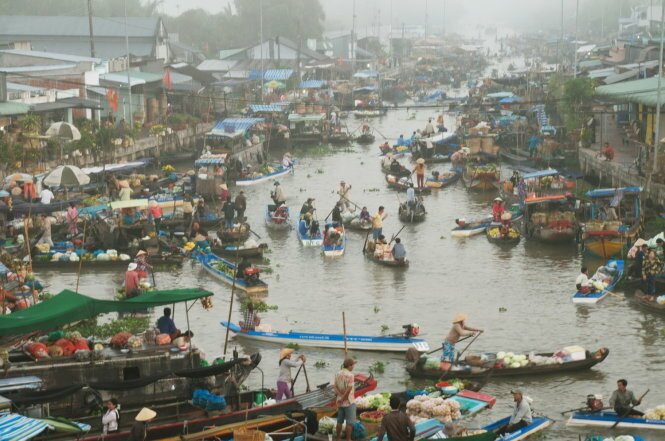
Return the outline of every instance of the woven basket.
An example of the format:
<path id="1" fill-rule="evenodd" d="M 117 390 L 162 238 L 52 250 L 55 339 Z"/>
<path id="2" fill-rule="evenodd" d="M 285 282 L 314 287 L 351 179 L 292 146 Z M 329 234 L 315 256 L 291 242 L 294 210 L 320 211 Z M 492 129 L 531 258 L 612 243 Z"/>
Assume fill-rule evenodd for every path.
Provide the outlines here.
<path id="1" fill-rule="evenodd" d="M 260 430 L 238 429 L 233 432 L 233 437 L 234 441 L 264 441 L 266 433 Z"/>

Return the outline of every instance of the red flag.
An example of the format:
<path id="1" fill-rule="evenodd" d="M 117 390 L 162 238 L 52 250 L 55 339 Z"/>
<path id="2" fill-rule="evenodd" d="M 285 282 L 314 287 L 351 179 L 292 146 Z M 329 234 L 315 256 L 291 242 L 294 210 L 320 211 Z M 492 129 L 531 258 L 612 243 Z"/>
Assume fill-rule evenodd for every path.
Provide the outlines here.
<path id="1" fill-rule="evenodd" d="M 118 108 L 118 93 L 112 88 L 108 88 L 106 95 L 107 100 L 108 104 L 114 112 L 117 112 Z"/>
<path id="2" fill-rule="evenodd" d="M 173 89 L 173 85 L 171 79 L 170 73 L 170 69 L 166 68 L 164 72 L 163 77 L 163 81 L 164 85 L 168 90 L 172 90 Z"/>

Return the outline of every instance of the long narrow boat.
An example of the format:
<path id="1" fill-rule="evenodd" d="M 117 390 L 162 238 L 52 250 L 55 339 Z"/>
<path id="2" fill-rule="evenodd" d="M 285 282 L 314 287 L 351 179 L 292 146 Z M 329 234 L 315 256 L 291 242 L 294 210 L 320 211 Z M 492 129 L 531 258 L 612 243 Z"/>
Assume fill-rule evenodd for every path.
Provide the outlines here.
<path id="1" fill-rule="evenodd" d="M 624 260 L 608 260 L 607 266 L 613 263 L 617 266 L 612 280 L 605 289 L 585 294 L 579 291 L 573 295 L 573 303 L 580 304 L 594 304 L 604 299 L 612 291 L 622 278 L 624 271 Z"/>
<path id="2" fill-rule="evenodd" d="M 665 304 L 662 304 L 655 300 L 653 300 L 651 296 L 649 296 L 642 291 L 638 289 L 634 294 L 634 298 L 636 303 L 641 306 L 651 311 L 662 314 L 665 314 Z"/>
<path id="3" fill-rule="evenodd" d="M 221 325 L 230 329 L 237 337 L 251 340 L 267 342 L 283 345 L 296 343 L 300 346 L 314 347 L 332 349 L 343 349 L 345 345 L 344 335 L 338 334 L 305 333 L 292 331 L 286 332 L 277 332 L 247 331 L 243 330 L 236 324 L 222 321 Z M 429 345 L 425 340 L 417 338 L 408 338 L 404 335 L 396 336 L 376 336 L 346 335 L 346 343 L 349 350 L 387 352 L 403 352 L 413 347 L 419 352 L 429 352 Z"/>
<path id="4" fill-rule="evenodd" d="M 389 168 L 387 168 L 382 165 L 381 170 L 385 175 L 389 175 L 396 176 L 399 178 L 404 177 L 409 177 L 412 173 L 412 171 L 407 168 L 403 166 L 398 170 L 393 170 Z"/>
<path id="5" fill-rule="evenodd" d="M 380 265 L 393 268 L 409 268 L 409 262 L 407 258 L 402 261 L 395 260 L 394 258 L 384 259 L 375 256 L 373 252 L 367 249 L 364 254 L 370 260 Z"/>
<path id="6" fill-rule="evenodd" d="M 531 424 L 514 432 L 505 435 L 500 439 L 503 441 L 518 441 L 523 440 L 530 436 L 547 428 L 554 424 L 554 421 L 546 417 L 534 417 Z M 506 425 L 510 421 L 511 417 L 506 417 L 483 427 L 486 430 L 493 433 Z M 451 438 L 451 440 L 468 440 L 468 438 Z"/>
<path id="7" fill-rule="evenodd" d="M 223 242 L 233 242 L 231 243 L 243 242 L 249 238 L 251 229 L 250 225 L 247 223 L 242 223 L 238 225 L 230 228 L 220 228 L 216 233 L 219 239 Z"/>
<path id="8" fill-rule="evenodd" d="M 367 220 L 361 221 L 359 216 L 355 216 L 347 220 L 346 218 L 344 221 L 344 225 L 346 230 L 350 230 L 357 231 L 366 232 L 372 229 L 372 225 L 371 220 Z"/>
<path id="9" fill-rule="evenodd" d="M 221 245 L 213 246 L 212 249 L 213 253 L 219 256 L 234 257 L 253 257 L 257 258 L 262 257 L 266 249 L 268 249 L 268 245 L 266 243 L 262 243 L 257 246 L 253 246 L 247 247 L 243 245 Z"/>
<path id="10" fill-rule="evenodd" d="M 441 380 L 457 378 L 460 379 L 479 379 L 489 374 L 495 377 L 516 377 L 532 375 L 557 375 L 568 372 L 586 370 L 605 360 L 609 353 L 608 348 L 602 348 L 592 353 L 587 353 L 586 359 L 559 363 L 533 365 L 531 364 L 516 368 L 504 367 L 500 368 L 496 367 L 477 367 L 462 363 L 457 364 L 447 371 L 442 371 L 439 369 L 434 369 L 430 370 L 425 368 L 426 357 L 422 357 L 417 361 L 408 364 L 406 368 L 411 377 Z M 535 355 L 543 357 L 552 357 L 554 353 L 541 353 Z"/>
<path id="11" fill-rule="evenodd" d="M 51 269 L 79 271 L 79 261 L 61 260 L 51 260 L 51 254 L 36 254 L 32 259 L 32 263 L 35 268 L 44 269 L 44 270 Z M 84 258 L 82 264 L 83 270 L 90 271 L 96 269 L 125 267 L 133 260 L 106 260 L 86 259 Z M 179 265 L 183 263 L 185 256 L 181 254 L 166 254 L 166 253 L 149 257 L 149 262 L 152 266 L 167 265 Z"/>
<path id="12" fill-rule="evenodd" d="M 384 109 L 372 109 L 370 110 L 355 110 L 352 112 L 355 118 L 361 118 L 380 117 L 386 114 L 386 110 Z"/>
<path id="13" fill-rule="evenodd" d="M 303 246 L 308 247 L 315 247 L 322 246 L 323 242 L 323 236 L 319 227 L 317 230 L 317 234 L 313 235 L 315 236 L 310 235 L 310 231 L 304 224 L 304 220 L 300 220 L 298 226 L 296 229 L 298 238 Z"/>
<path id="14" fill-rule="evenodd" d="M 265 223 L 267 228 L 274 230 L 288 230 L 292 228 L 290 216 L 290 211 L 289 207 L 284 207 L 283 213 L 278 213 L 279 208 L 275 205 L 271 204 L 266 207 L 265 214 Z"/>
<path id="15" fill-rule="evenodd" d="M 322 244 L 322 248 L 323 254 L 327 257 L 338 257 L 343 256 L 346 246 L 347 242 L 347 238 L 345 229 L 343 225 L 330 224 L 326 224 L 323 235 L 325 236 L 330 229 L 335 229 L 340 237 L 327 243 L 325 237 Z"/>
<path id="16" fill-rule="evenodd" d="M 421 222 L 425 220 L 427 212 L 423 204 L 419 202 L 415 209 L 411 210 L 406 207 L 406 202 L 402 202 L 404 203 L 400 203 L 398 210 L 398 215 L 399 219 L 403 222 L 410 223 Z"/>
<path id="17" fill-rule="evenodd" d="M 433 175 L 426 180 L 425 185 L 431 188 L 440 189 L 455 184 L 460 178 L 461 174 L 454 171 L 450 171 L 442 174 Z"/>
<path id="18" fill-rule="evenodd" d="M 631 428 L 649 430 L 665 430 L 665 420 L 654 420 L 642 418 L 628 417 L 622 419 L 613 411 L 602 411 L 598 412 L 574 412 L 566 423 L 567 426 L 582 427 L 613 427 L 619 420 L 620 422 L 616 425 L 616 429 L 624 429 Z"/>
<path id="19" fill-rule="evenodd" d="M 484 192 L 499 191 L 500 182 L 500 169 L 494 164 L 467 164 L 462 175 L 462 179 L 467 189 L 480 192 Z"/>
<path id="20" fill-rule="evenodd" d="M 205 270 L 214 277 L 233 287 L 235 278 L 235 288 L 248 294 L 249 295 L 264 294 L 268 292 L 268 285 L 263 281 L 258 279 L 255 284 L 249 284 L 243 277 L 235 277 L 236 266 L 237 265 L 212 253 L 199 253 L 194 256 L 202 265 Z"/>
<path id="21" fill-rule="evenodd" d="M 399 178 L 391 174 L 387 174 L 385 178 L 387 184 L 389 188 L 402 192 L 406 192 L 412 183 L 410 182 L 409 178 L 405 177 Z M 428 187 L 424 187 L 420 188 L 414 186 L 415 193 L 418 195 L 427 195 L 431 194 L 432 190 Z"/>
<path id="22" fill-rule="evenodd" d="M 487 227 L 486 232 L 486 236 L 488 241 L 495 244 L 500 245 L 515 245 L 519 243 L 521 239 L 521 234 L 517 228 L 510 227 L 508 234 L 502 236 L 501 229 L 501 225 L 497 223 L 492 223 Z"/>
<path id="23" fill-rule="evenodd" d="M 487 217 L 487 218 L 471 221 L 467 223 L 463 226 L 458 226 L 452 229 L 450 235 L 453 237 L 468 237 L 479 234 L 483 233 L 491 223 L 492 219 L 491 217 Z"/>
<path id="24" fill-rule="evenodd" d="M 374 142 L 376 138 L 374 134 L 370 133 L 363 133 L 355 138 L 355 142 L 359 144 L 370 144 Z"/>
<path id="25" fill-rule="evenodd" d="M 544 242 L 559 244 L 569 242 L 573 242 L 578 232 L 579 227 L 575 214 L 572 201 L 565 195 L 550 195 L 552 196 L 534 197 L 525 199 L 525 216 L 524 231 L 526 239 L 532 239 Z"/>
<path id="26" fill-rule="evenodd" d="M 294 166 L 285 167 L 282 163 L 271 167 L 267 173 L 261 174 L 254 176 L 245 178 L 237 179 L 235 182 L 237 186 L 247 186 L 254 185 L 272 180 L 293 172 L 294 172 Z"/>

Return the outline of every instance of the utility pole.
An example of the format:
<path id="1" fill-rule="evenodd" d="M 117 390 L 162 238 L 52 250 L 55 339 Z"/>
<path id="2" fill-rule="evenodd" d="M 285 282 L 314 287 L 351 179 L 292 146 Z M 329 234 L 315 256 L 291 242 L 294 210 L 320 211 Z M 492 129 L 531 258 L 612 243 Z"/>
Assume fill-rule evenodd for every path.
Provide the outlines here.
<path id="1" fill-rule="evenodd" d="M 352 19 L 351 45 L 352 70 L 352 76 L 355 72 L 356 57 L 355 42 L 355 36 L 356 14 L 356 2 L 357 1 L 353 0 L 352 13 L 353 14 Z"/>
<path id="2" fill-rule="evenodd" d="M 428 0 L 425 0 L 425 37 L 427 37 L 428 31 Z"/>
<path id="3" fill-rule="evenodd" d="M 445 32 L 446 24 L 445 26 L 446 20 L 446 0 L 442 0 L 442 7 L 443 5 L 442 12 L 442 36 L 446 35 L 445 34 Z"/>
<path id="4" fill-rule="evenodd" d="M 563 69 L 562 54 L 562 49 L 561 47 L 563 43 L 564 33 L 564 17 L 563 12 L 564 2 L 565 1 L 561 0 L 561 6 L 560 29 L 560 35 L 559 40 L 557 44 L 557 60 L 559 63 L 561 71 Z"/>
<path id="5" fill-rule="evenodd" d="M 261 56 L 260 65 L 261 70 L 260 75 L 260 91 L 261 103 L 264 104 L 264 89 L 263 91 L 264 83 L 264 58 L 263 47 L 264 43 L 263 38 L 263 0 L 259 0 L 259 13 L 260 23 L 259 30 L 260 58 Z"/>
<path id="6" fill-rule="evenodd" d="M 127 0 L 124 0 L 124 15 L 125 37 L 126 48 L 127 64 L 127 71 L 128 93 L 129 113 L 129 117 L 130 127 L 133 131 L 134 126 L 132 110 L 132 93 L 131 86 L 130 63 L 130 53 L 129 44 L 128 29 L 127 6 Z"/>
<path id="7" fill-rule="evenodd" d="M 92 4 L 92 0 L 88 0 L 87 2 L 88 12 L 89 30 L 90 44 L 90 53 L 92 58 L 95 58 L 94 34 L 93 31 L 93 21 Z"/>
<path id="8" fill-rule="evenodd" d="M 574 78 L 578 77 L 577 76 L 577 64 L 578 36 L 578 26 L 579 4 L 579 0 L 576 0 L 576 5 L 575 26 L 575 30 L 574 35 L 575 41 L 574 48 L 575 52 L 574 55 L 574 67 L 573 65 L 574 73 Z"/>
<path id="9" fill-rule="evenodd" d="M 663 41 L 665 38 L 665 23 L 664 19 L 665 13 L 665 0 L 661 0 L 660 35 L 660 48 L 659 53 L 658 76 L 657 88 L 656 111 L 655 138 L 654 141 L 654 158 L 652 174 L 658 172 L 658 152 L 660 145 L 660 128 L 661 106 L 661 85 L 663 69 Z"/>

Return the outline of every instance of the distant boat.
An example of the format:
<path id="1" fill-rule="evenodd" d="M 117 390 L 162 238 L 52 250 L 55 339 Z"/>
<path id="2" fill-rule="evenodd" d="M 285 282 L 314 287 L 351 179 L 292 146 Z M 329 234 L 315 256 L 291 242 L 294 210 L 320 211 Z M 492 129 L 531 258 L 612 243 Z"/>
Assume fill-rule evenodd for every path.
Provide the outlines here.
<path id="1" fill-rule="evenodd" d="M 214 277 L 230 286 L 234 285 L 235 278 L 235 288 L 248 294 L 264 294 L 268 292 L 268 285 L 260 279 L 257 279 L 257 282 L 253 284 L 248 283 L 244 277 L 235 277 L 237 265 L 214 254 L 210 253 L 206 254 L 200 253 L 194 256 L 202 265 L 205 270 Z"/>
<path id="2" fill-rule="evenodd" d="M 237 186 L 247 186 L 254 185 L 272 180 L 285 175 L 294 171 L 294 166 L 292 165 L 286 168 L 283 164 L 280 164 L 269 167 L 268 173 L 259 174 L 249 177 L 238 179 L 235 182 Z"/>
<path id="3" fill-rule="evenodd" d="M 347 241 L 346 232 L 344 226 L 333 223 L 329 224 L 326 224 L 326 228 L 324 228 L 324 238 L 322 246 L 322 250 L 325 256 L 330 257 L 342 257 L 345 251 Z M 340 237 L 331 239 L 325 237 L 326 231 L 330 232 L 330 228 L 336 230 L 336 234 Z"/>

